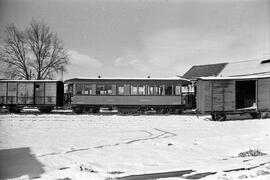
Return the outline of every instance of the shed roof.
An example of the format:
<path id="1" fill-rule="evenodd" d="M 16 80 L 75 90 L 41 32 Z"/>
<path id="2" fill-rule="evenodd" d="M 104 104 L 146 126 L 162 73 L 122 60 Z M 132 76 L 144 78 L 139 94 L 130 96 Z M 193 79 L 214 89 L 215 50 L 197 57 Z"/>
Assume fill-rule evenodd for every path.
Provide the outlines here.
<path id="1" fill-rule="evenodd" d="M 183 75 L 184 78 L 189 79 L 196 79 L 200 77 L 228 77 L 239 76 L 260 75 L 265 75 L 270 74 L 270 57 L 266 57 L 266 58 L 257 59 L 253 60 L 249 60 L 233 62 L 225 63 L 210 64 L 202 65 L 196 65 L 194 66 Z"/>
<path id="2" fill-rule="evenodd" d="M 242 80 L 261 79 L 270 78 L 270 74 L 262 74 L 258 75 L 253 75 L 241 76 L 225 77 L 201 77 L 197 79 L 204 80 L 216 81 L 221 80 Z"/>
<path id="3" fill-rule="evenodd" d="M 263 59 L 258 59 L 254 60 L 249 60 L 245 61 L 231 62 L 227 64 L 224 68 L 219 74 L 218 76 L 222 76 L 226 77 L 231 76 L 243 76 L 254 75 L 265 74 L 269 74 L 270 72 L 270 61 Z"/>
<path id="4" fill-rule="evenodd" d="M 199 65 L 195 65 L 190 68 L 183 76 L 183 78 L 190 79 L 195 79 L 199 77 L 205 77 L 214 76 L 218 76 L 225 67 L 228 64 L 226 63 L 216 63 L 218 64 L 213 64 Z"/>

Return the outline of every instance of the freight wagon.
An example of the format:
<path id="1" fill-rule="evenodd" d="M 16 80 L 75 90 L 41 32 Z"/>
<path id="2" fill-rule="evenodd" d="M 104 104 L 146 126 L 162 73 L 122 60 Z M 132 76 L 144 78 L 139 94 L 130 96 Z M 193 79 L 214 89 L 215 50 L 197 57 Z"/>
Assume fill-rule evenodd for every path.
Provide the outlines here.
<path id="1" fill-rule="evenodd" d="M 196 96 L 197 110 L 202 114 L 208 113 L 212 115 L 212 119 L 220 121 L 222 120 L 226 120 L 226 114 L 244 113 L 248 113 L 255 118 L 262 115 L 265 116 L 269 115 L 270 107 L 270 75 L 255 76 L 251 76 L 233 77 L 215 77 L 199 78 L 196 83 L 196 90 L 197 88 Z"/>
<path id="2" fill-rule="evenodd" d="M 106 107 L 110 109 L 116 109 L 121 113 L 132 112 L 145 111 L 149 109 L 164 113 L 170 112 L 179 113 L 190 104 L 186 99 L 188 92 L 183 92 L 181 87 L 191 85 L 190 81 L 185 79 L 176 77 L 174 78 L 100 78 L 75 78 L 64 81 L 68 86 L 68 93 L 71 97 L 71 105 L 75 113 L 80 113 L 84 111 L 95 113 L 99 111 L 101 107 Z"/>
<path id="3" fill-rule="evenodd" d="M 63 106 L 63 95 L 64 87 L 62 81 L 48 80 L 0 80 L 0 106 L 6 106 L 10 112 L 20 112 L 24 106 L 32 107 L 36 107 L 42 112 L 50 112 L 54 107 L 59 106 Z"/>

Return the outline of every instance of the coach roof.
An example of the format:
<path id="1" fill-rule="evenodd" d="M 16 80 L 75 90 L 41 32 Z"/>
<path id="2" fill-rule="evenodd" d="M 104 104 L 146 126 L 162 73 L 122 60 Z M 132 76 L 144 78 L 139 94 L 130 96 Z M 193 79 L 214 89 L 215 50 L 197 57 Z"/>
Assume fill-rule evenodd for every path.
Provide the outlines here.
<path id="1" fill-rule="evenodd" d="M 65 83 L 74 82 L 78 82 L 95 81 L 179 81 L 187 83 L 185 84 L 189 84 L 191 83 L 190 80 L 188 80 L 184 78 L 177 77 L 159 78 L 153 78 L 149 77 L 143 78 L 125 77 L 84 77 L 80 78 L 74 78 L 66 80 L 65 79 Z"/>

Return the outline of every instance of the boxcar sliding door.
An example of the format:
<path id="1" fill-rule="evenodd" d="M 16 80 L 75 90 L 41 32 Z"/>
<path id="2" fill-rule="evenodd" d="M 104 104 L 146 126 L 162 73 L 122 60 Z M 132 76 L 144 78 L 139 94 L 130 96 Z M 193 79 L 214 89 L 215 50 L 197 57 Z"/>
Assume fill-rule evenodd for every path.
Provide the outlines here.
<path id="1" fill-rule="evenodd" d="M 45 104 L 50 105 L 52 105 L 56 104 L 56 91 L 57 93 L 56 89 L 57 91 L 56 87 L 57 89 L 56 83 L 45 83 Z"/>
<path id="2" fill-rule="evenodd" d="M 40 105 L 44 104 L 45 102 L 45 97 L 44 97 L 45 95 L 44 82 L 36 82 L 35 87 L 35 104 Z"/>
<path id="3" fill-rule="evenodd" d="M 18 83 L 18 104 L 33 104 L 34 96 L 34 83 Z"/>

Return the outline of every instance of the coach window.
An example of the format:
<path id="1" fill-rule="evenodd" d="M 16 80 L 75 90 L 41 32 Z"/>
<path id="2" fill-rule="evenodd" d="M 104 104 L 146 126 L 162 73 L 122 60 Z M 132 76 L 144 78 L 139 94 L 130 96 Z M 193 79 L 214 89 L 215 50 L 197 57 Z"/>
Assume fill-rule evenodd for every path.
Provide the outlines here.
<path id="1" fill-rule="evenodd" d="M 96 85 L 96 95 L 104 95 L 104 85 Z"/>
<path id="2" fill-rule="evenodd" d="M 108 84 L 104 86 L 104 94 L 108 95 L 112 95 L 112 85 Z"/>
<path id="3" fill-rule="evenodd" d="M 175 95 L 175 87 L 176 86 L 172 85 L 172 95 Z"/>
<path id="4" fill-rule="evenodd" d="M 166 85 L 165 88 L 165 95 L 172 95 L 172 86 L 170 85 Z"/>
<path id="5" fill-rule="evenodd" d="M 137 95 L 138 93 L 138 87 L 136 86 L 131 85 L 131 95 Z"/>
<path id="6" fill-rule="evenodd" d="M 117 95 L 124 95 L 124 86 L 123 85 L 119 85 L 118 87 L 117 85 Z"/>
<path id="7" fill-rule="evenodd" d="M 83 93 L 83 84 L 76 84 L 76 95 L 82 95 Z"/>
<path id="8" fill-rule="evenodd" d="M 162 90 L 161 92 L 160 86 L 155 86 L 154 89 L 154 94 L 157 95 L 162 95 Z M 162 87 L 161 86 L 161 88 L 162 88 Z"/>
<path id="9" fill-rule="evenodd" d="M 138 91 L 140 96 L 141 95 L 145 95 L 146 93 L 146 86 L 139 86 Z"/>
<path id="10" fill-rule="evenodd" d="M 148 95 L 155 95 L 154 92 L 154 86 L 148 86 Z"/>
<path id="11" fill-rule="evenodd" d="M 175 86 L 175 95 L 181 95 L 181 86 Z"/>
<path id="12" fill-rule="evenodd" d="M 156 86 L 155 89 L 155 95 L 160 96 L 164 95 L 163 94 L 163 90 L 164 92 L 163 87 L 164 86 Z"/>
<path id="13" fill-rule="evenodd" d="M 84 84 L 84 88 L 83 93 L 85 95 L 91 95 L 92 93 L 92 84 Z"/>

